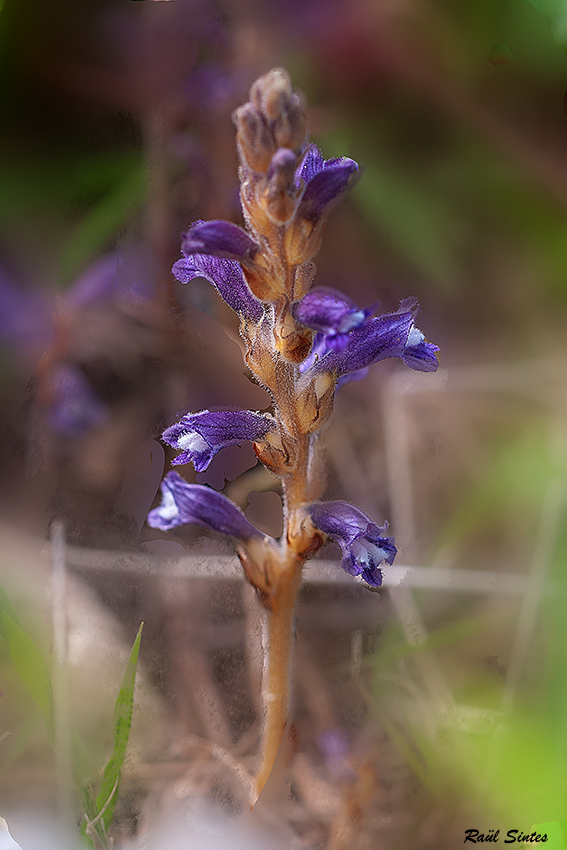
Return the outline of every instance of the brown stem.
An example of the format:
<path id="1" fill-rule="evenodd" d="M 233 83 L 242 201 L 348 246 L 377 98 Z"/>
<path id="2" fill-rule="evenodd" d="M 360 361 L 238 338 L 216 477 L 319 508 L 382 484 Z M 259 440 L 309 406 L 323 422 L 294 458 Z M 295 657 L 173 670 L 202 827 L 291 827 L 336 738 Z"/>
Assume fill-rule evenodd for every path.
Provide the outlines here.
<path id="1" fill-rule="evenodd" d="M 281 575 L 277 590 L 272 597 L 274 606 L 266 611 L 263 689 L 264 719 L 261 752 L 261 761 L 255 780 L 255 796 L 254 803 L 264 787 L 273 767 L 284 733 L 288 717 L 290 689 L 290 666 L 292 650 L 292 630 L 294 609 L 301 577 L 303 560 L 288 551 L 289 557 Z"/>
<path id="2" fill-rule="evenodd" d="M 281 569 L 276 586 L 270 595 L 270 605 L 266 611 L 264 646 L 264 667 L 262 701 L 264 708 L 261 754 L 261 760 L 255 781 L 256 800 L 261 792 L 272 770 L 283 736 L 288 719 L 289 705 L 291 660 L 293 643 L 292 639 L 294 610 L 300 584 L 302 568 L 305 558 L 295 552 L 290 543 L 288 533 L 293 513 L 305 501 L 307 489 L 307 462 L 309 450 L 309 437 L 303 436 L 300 441 L 297 473 L 284 479 L 285 523 L 281 556 Z"/>

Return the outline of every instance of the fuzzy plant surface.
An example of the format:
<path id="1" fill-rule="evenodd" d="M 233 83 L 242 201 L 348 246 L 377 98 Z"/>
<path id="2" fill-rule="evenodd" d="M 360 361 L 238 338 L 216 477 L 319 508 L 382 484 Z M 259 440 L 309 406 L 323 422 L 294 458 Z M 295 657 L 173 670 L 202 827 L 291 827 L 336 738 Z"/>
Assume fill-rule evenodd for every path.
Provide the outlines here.
<path id="1" fill-rule="evenodd" d="M 259 383 L 269 391 L 273 402 L 271 413 L 205 410 L 187 415 L 167 429 L 162 438 L 180 452 L 173 464 L 192 463 L 197 471 L 204 471 L 219 450 L 249 440 L 262 464 L 281 480 L 284 508 L 284 532 L 278 541 L 253 527 L 234 503 L 210 487 L 187 483 L 175 470 L 168 473 L 162 483 L 162 504 L 149 513 L 148 524 L 163 531 L 191 522 L 233 537 L 242 566 L 265 611 L 263 703 L 264 709 L 261 754 L 251 796 L 254 803 L 270 773 L 284 732 L 288 712 L 293 613 L 304 563 L 330 538 L 341 546 L 343 569 L 374 587 L 382 583 L 382 565 L 391 565 L 397 552 L 392 538 L 385 535 L 387 524 L 380 526 L 358 508 L 344 501 L 321 502 L 327 478 L 317 438 L 332 414 L 335 393 L 343 382 L 362 377 L 371 365 L 386 358 L 399 358 L 411 369 L 428 372 L 437 370 L 436 346 L 428 342 L 415 324 L 418 305 L 414 299 L 404 300 L 396 312 L 376 316 L 374 307 L 359 309 L 348 296 L 329 288 L 312 286 L 316 269 L 313 260 L 320 246 L 328 214 L 358 176 L 358 163 L 347 157 L 325 160 L 318 148 L 309 143 L 306 110 L 302 97 L 293 91 L 289 74 L 276 68 L 252 84 L 249 101 L 234 112 L 240 168 L 240 196 L 247 229 L 225 221 L 199 221 L 190 226 L 182 240 L 182 258 L 175 263 L 172 274 L 183 283 L 205 277 L 239 316 L 247 365 Z"/>

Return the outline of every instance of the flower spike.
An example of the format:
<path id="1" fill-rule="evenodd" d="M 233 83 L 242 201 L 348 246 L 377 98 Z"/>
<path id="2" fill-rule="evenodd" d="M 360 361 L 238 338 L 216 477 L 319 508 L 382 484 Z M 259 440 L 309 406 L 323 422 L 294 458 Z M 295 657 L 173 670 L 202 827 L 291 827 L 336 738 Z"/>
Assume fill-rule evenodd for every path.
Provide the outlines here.
<path id="1" fill-rule="evenodd" d="M 162 483 L 163 503 L 149 514 L 149 525 L 163 529 L 194 522 L 235 537 L 243 570 L 265 610 L 266 630 L 263 682 L 263 721 L 261 755 L 250 800 L 253 806 L 271 772 L 287 721 L 294 609 L 305 561 L 313 557 L 327 535 L 342 547 L 342 569 L 376 587 L 382 583 L 381 564 L 392 564 L 396 554 L 395 541 L 358 508 L 344 501 L 320 502 L 327 478 L 317 436 L 332 415 L 335 391 L 344 382 L 362 378 L 373 363 L 392 356 L 419 371 L 434 371 L 438 366 L 435 347 L 415 326 L 417 301 L 405 300 L 396 312 L 377 317 L 375 304 L 360 310 L 350 298 L 330 288 L 311 289 L 315 270 L 313 259 L 319 250 L 329 211 L 358 177 L 359 165 L 348 157 L 326 160 L 317 146 L 309 143 L 306 98 L 294 91 L 288 72 L 278 67 L 259 78 L 250 89 L 249 101 L 233 112 L 240 168 L 240 198 L 246 230 L 226 221 L 195 222 L 184 235 L 182 256 L 172 271 L 183 284 L 201 275 L 212 283 L 227 303 L 240 315 L 245 360 L 254 377 L 271 393 L 274 415 L 243 411 L 204 411 L 187 415 L 164 432 L 164 439 L 180 452 L 173 464 L 192 462 L 200 472 L 223 447 L 252 440 L 258 460 L 281 481 L 285 521 L 280 542 L 262 535 L 226 497 L 207 487 L 190 484 L 171 471 Z M 339 741 L 337 761 L 346 761 Z M 342 775 L 350 776 L 342 764 Z"/>
<path id="2" fill-rule="evenodd" d="M 188 484 L 177 472 L 168 472 L 161 485 L 162 504 L 150 512 L 147 521 L 151 527 L 166 531 L 184 524 L 197 524 L 244 541 L 254 538 L 263 539 L 264 535 L 248 522 L 238 507 L 225 496 L 210 488 L 203 485 Z"/>
<path id="3" fill-rule="evenodd" d="M 382 573 L 379 567 L 381 563 L 392 564 L 397 552 L 393 538 L 382 536 L 388 525 L 378 526 L 358 508 L 344 501 L 333 501 L 335 502 L 316 503 L 307 507 L 314 526 L 330 537 L 342 547 L 342 568 L 348 573 L 355 576 L 360 575 L 370 585 L 379 587 L 382 583 Z"/>
<path id="4" fill-rule="evenodd" d="M 273 417 L 248 411 L 211 411 L 205 410 L 198 413 L 183 416 L 180 421 L 164 431 L 163 436 L 164 441 L 182 452 L 172 462 L 176 465 L 192 462 L 197 472 L 206 470 L 212 459 L 221 449 L 248 441 L 255 442 L 277 426 Z"/>

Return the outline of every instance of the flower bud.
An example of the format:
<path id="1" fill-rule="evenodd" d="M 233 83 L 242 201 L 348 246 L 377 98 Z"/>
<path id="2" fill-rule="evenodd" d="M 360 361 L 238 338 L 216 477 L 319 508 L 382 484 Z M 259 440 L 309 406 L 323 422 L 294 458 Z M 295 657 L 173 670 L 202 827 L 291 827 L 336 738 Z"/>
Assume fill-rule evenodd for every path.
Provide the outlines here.
<path id="1" fill-rule="evenodd" d="M 242 565 L 246 578 L 256 591 L 260 601 L 266 610 L 273 610 L 274 602 L 274 595 L 281 572 L 281 565 L 278 552 L 271 538 L 267 537 L 261 540 L 257 538 L 247 540 L 244 544 L 237 547 L 237 554 Z"/>
<path id="2" fill-rule="evenodd" d="M 260 112 L 271 129 L 276 146 L 289 148 L 299 154 L 303 149 L 307 139 L 307 121 L 304 104 L 299 94 L 293 92 L 290 75 L 283 69 L 274 69 L 254 83 L 250 91 L 250 98 L 253 105 Z"/>
<path id="3" fill-rule="evenodd" d="M 324 542 L 325 536 L 314 525 L 308 511 L 304 509 L 300 509 L 293 514 L 290 518 L 287 539 L 288 544 L 295 554 L 301 557 L 306 558 L 314 555 Z"/>
<path id="4" fill-rule="evenodd" d="M 263 193 L 263 205 L 271 219 L 278 223 L 286 223 L 295 212 L 296 200 L 298 192 L 295 182 L 295 175 L 298 158 L 290 148 L 281 148 L 273 155 L 266 177 L 266 183 Z"/>
<path id="5" fill-rule="evenodd" d="M 256 108 L 269 119 L 274 120 L 286 107 L 293 95 L 292 82 L 289 74 L 284 68 L 275 68 L 255 81 L 250 90 L 250 99 Z"/>
<path id="6" fill-rule="evenodd" d="M 256 455 L 263 465 L 275 474 L 281 476 L 289 474 L 292 470 L 292 465 L 289 451 L 285 446 L 279 433 L 275 431 L 271 431 L 264 435 L 262 439 L 254 442 L 253 447 Z"/>
<path id="7" fill-rule="evenodd" d="M 304 433 L 311 433 L 317 431 L 325 425 L 332 413 L 336 379 L 331 373 L 323 373 L 314 380 L 310 380 L 304 388 L 298 385 L 297 413 Z"/>
<path id="8" fill-rule="evenodd" d="M 233 122 L 237 129 L 237 139 L 241 152 L 250 168 L 259 173 L 266 173 L 272 157 L 276 149 L 276 144 L 261 113 L 256 109 L 252 103 L 246 103 L 233 112 Z"/>
<path id="9" fill-rule="evenodd" d="M 303 151 L 307 140 L 307 118 L 301 96 L 294 92 L 291 99 L 288 103 L 285 111 L 276 119 L 274 127 L 274 135 L 276 143 L 278 147 L 288 147 L 298 154 Z"/>
<path id="10" fill-rule="evenodd" d="M 284 314 L 278 317 L 274 327 L 274 336 L 276 349 L 285 360 L 292 363 L 301 363 L 307 356 L 311 348 L 313 337 L 313 333 L 297 324 L 291 312 L 288 309 Z"/>

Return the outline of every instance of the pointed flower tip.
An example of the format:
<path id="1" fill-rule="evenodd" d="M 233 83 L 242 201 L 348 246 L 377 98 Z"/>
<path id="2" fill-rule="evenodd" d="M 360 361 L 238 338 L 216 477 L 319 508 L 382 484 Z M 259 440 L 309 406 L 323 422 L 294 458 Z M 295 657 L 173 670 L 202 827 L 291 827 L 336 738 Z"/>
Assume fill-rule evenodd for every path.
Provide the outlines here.
<path id="1" fill-rule="evenodd" d="M 219 220 L 202 222 L 197 222 L 192 225 L 185 235 L 182 244 L 182 252 L 187 256 L 194 254 L 200 254 L 211 255 L 222 258 L 236 260 L 251 260 L 260 248 L 243 229 L 230 222 Z"/>
<path id="2" fill-rule="evenodd" d="M 359 170 L 358 164 L 348 157 L 326 160 L 316 145 L 311 144 L 297 174 L 298 179 L 303 179 L 306 183 L 305 190 L 298 209 L 298 215 L 308 220 L 318 220 L 329 211 L 332 205 L 353 183 Z"/>
<path id="3" fill-rule="evenodd" d="M 270 430 L 276 426 L 272 416 L 248 411 L 204 411 L 184 416 L 181 420 L 164 431 L 163 436 L 164 441 L 176 449 L 181 450 L 181 454 L 172 461 L 176 465 L 192 462 L 197 472 L 202 472 L 208 467 L 212 459 L 221 449 L 248 441 L 254 442 L 260 439 Z"/>
<path id="4" fill-rule="evenodd" d="M 379 566 L 384 563 L 392 565 L 397 552 L 393 538 L 381 536 L 387 528 L 387 524 L 381 527 L 372 522 L 360 509 L 344 501 L 322 503 L 314 503 L 308 507 L 313 522 L 316 527 L 340 545 L 342 552 L 342 568 L 348 573 L 354 576 L 360 576 L 370 585 L 379 587 L 382 583 L 382 572 Z"/>
<path id="5" fill-rule="evenodd" d="M 161 505 L 150 512 L 147 521 L 151 527 L 166 531 L 184 524 L 195 524 L 209 528 L 240 540 L 247 540 L 254 537 L 263 539 L 264 535 L 251 525 L 237 506 L 222 494 L 206 486 L 186 483 L 177 472 L 170 471 L 161 483 L 162 499 Z"/>
<path id="6" fill-rule="evenodd" d="M 426 372 L 433 372 L 437 370 L 439 365 L 436 353 L 440 350 L 439 347 L 426 341 L 424 335 L 419 329 L 412 325 L 401 358 L 406 365 L 414 370 Z"/>

